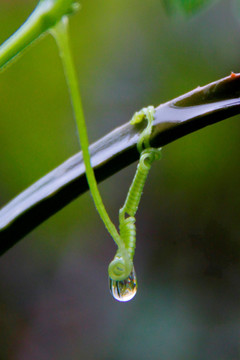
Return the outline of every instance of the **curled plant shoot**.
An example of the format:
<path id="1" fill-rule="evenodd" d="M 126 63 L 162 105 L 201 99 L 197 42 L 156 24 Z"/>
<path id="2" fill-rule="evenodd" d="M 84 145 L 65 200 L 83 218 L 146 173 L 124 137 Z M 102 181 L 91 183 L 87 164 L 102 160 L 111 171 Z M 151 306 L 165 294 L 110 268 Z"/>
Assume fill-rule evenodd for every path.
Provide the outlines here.
<path id="1" fill-rule="evenodd" d="M 137 146 L 140 153 L 140 158 L 135 175 L 129 190 L 124 204 L 119 213 L 119 228 L 121 240 L 122 240 L 129 256 L 132 261 L 134 256 L 136 244 L 136 228 L 135 224 L 136 220 L 135 215 L 137 211 L 145 183 L 153 161 L 161 158 L 161 149 L 151 148 L 149 142 L 152 129 L 152 124 L 155 112 L 154 107 L 150 106 L 136 113 L 131 120 L 131 124 L 134 125 L 142 121 L 146 118 L 148 123 L 147 126 L 140 136 Z M 116 254 L 108 269 L 110 280 L 110 291 L 117 300 L 122 301 L 126 301 L 130 300 L 135 296 L 137 289 L 137 283 L 135 271 L 132 264 L 132 270 L 129 274 L 128 277 L 123 279 L 124 267 L 123 269 L 124 258 L 121 253 L 120 249 L 118 249 Z M 143 144 L 145 148 L 143 150 Z"/>
<path id="2" fill-rule="evenodd" d="M 144 185 L 153 161 L 160 158 L 160 149 L 151 148 L 149 141 L 152 130 L 152 126 L 155 112 L 154 107 L 150 106 L 135 113 L 131 121 L 132 126 L 147 119 L 147 126 L 140 136 L 137 146 L 140 155 L 140 159 L 135 176 L 128 192 L 125 203 L 119 212 L 119 233 L 111 220 L 104 206 L 98 187 L 91 161 L 89 150 L 89 143 L 87 131 L 76 74 L 69 43 L 68 30 L 68 16 L 76 11 L 79 7 L 79 3 L 74 0 L 40 0 L 34 11 L 27 20 L 0 48 L 0 69 L 4 68 L 15 56 L 19 54 L 30 44 L 46 32 L 50 32 L 56 40 L 62 62 L 67 83 L 73 108 L 86 171 L 86 175 L 89 187 L 95 206 L 105 226 L 115 242 L 118 248 L 115 257 L 109 265 L 108 271 L 110 280 L 110 290 L 116 299 L 122 301 L 128 301 L 135 295 L 137 288 L 137 284 L 133 261 L 136 243 L 136 236 L 135 215 L 138 208 Z"/>

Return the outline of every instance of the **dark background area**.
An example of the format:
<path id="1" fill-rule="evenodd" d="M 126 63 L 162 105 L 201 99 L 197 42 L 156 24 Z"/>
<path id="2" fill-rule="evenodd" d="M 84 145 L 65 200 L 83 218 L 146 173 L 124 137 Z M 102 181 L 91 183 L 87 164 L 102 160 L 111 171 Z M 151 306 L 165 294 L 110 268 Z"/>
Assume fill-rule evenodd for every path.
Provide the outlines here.
<path id="1" fill-rule="evenodd" d="M 240 201 L 240 169 L 239 165 L 240 135 L 239 117 L 234 117 L 181 139 L 164 147 L 162 160 L 153 165 L 137 215 L 137 244 L 135 263 L 139 287 L 136 297 L 129 303 L 118 303 L 109 294 L 107 268 L 116 248 L 96 212 L 89 193 L 76 200 L 26 237 L 0 259 L 0 359 L 37 360 L 93 359 L 184 360 L 190 359 L 233 360 L 240 359 Z M 71 40 L 91 142 L 129 120 L 134 112 L 147 105 L 158 105 L 190 90 L 240 70 L 240 27 L 232 1 L 221 1 L 189 18 L 178 15 L 168 16 L 160 0 L 136 1 L 83 0 L 81 11 L 70 19 Z M 76 130 L 63 72 L 54 41 L 49 35 L 32 46 L 0 75 L 0 139 L 1 149 L 0 202 L 2 206 L 24 189 L 79 150 Z M 12 34 L 28 16 L 36 4 L 33 0 L 0 0 L 0 43 Z M 100 185 L 102 196 L 112 218 L 117 222 L 118 209 L 122 205 L 137 164 L 135 164 Z"/>

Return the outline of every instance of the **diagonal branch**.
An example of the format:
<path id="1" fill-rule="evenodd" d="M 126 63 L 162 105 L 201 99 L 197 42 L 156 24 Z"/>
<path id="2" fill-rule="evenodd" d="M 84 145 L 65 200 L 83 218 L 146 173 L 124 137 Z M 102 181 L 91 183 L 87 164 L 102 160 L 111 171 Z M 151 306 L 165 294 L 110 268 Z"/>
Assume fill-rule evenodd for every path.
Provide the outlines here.
<path id="1" fill-rule="evenodd" d="M 85 176 L 85 170 L 81 152 L 69 159 L 25 190 L 0 210 L 0 254 L 2 254 L 31 231 L 88 189 L 88 185 Z M 160 147 L 202 128 L 233 116 L 240 113 L 240 74 L 231 74 L 231 75 L 203 87 L 199 87 L 188 93 L 157 107 L 156 111 L 153 131 L 151 137 L 151 146 Z M 139 156 L 136 147 L 137 142 L 144 125 L 140 124 L 134 127 L 128 123 L 108 134 L 90 146 L 91 160 L 98 182 L 102 181 L 137 160 Z"/>

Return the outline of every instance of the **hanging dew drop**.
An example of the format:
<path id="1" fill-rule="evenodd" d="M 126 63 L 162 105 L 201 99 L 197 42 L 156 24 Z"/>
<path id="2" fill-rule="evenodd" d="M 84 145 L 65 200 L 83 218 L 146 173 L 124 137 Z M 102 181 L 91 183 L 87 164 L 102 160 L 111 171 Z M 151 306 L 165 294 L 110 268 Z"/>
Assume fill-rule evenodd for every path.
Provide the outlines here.
<path id="1" fill-rule="evenodd" d="M 132 270 L 132 271 L 127 279 L 120 281 L 113 280 L 109 277 L 109 283 L 110 291 L 113 297 L 117 300 L 121 302 L 126 302 L 131 300 L 136 295 L 137 289 L 137 280 L 135 271 L 134 266 Z"/>

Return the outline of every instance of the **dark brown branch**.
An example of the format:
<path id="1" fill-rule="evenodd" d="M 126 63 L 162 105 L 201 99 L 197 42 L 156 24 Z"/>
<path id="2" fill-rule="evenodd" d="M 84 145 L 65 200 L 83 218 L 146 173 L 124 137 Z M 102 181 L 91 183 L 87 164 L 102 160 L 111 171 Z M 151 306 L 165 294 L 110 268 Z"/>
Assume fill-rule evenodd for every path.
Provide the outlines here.
<path id="1" fill-rule="evenodd" d="M 66 161 L 20 194 L 0 210 L 0 254 L 4 253 L 18 241 L 39 225 L 88 189 L 88 185 L 85 176 L 85 170 L 81 152 Z M 240 74 L 233 74 L 229 76 L 203 87 L 198 88 L 184 95 L 157 107 L 151 141 L 152 146 L 160 147 L 202 128 L 240 113 Z M 90 146 L 91 159 L 98 182 L 102 181 L 137 160 L 139 155 L 136 149 L 136 145 L 139 135 L 143 129 L 144 123 L 134 127 L 127 123 L 113 131 L 95 143 Z"/>

